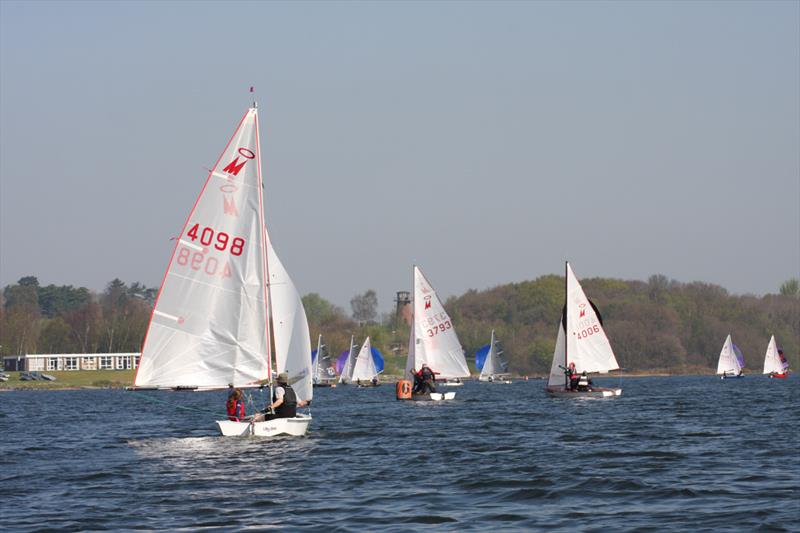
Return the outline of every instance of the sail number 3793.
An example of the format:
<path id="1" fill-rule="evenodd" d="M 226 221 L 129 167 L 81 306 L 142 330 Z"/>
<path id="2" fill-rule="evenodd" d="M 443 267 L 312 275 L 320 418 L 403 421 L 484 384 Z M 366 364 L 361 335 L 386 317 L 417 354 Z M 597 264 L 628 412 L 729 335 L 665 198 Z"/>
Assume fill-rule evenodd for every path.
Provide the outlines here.
<path id="1" fill-rule="evenodd" d="M 430 338 L 438 334 L 438 333 L 446 331 L 447 329 L 451 329 L 452 326 L 449 320 L 447 320 L 441 323 L 440 323 L 432 328 L 427 329 L 427 334 Z"/>

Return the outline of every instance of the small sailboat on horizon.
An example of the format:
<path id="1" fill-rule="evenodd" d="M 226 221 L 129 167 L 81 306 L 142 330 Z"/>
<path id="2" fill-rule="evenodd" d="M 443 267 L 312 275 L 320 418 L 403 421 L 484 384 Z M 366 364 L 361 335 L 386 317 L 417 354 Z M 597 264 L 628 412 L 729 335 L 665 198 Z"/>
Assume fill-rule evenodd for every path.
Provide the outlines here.
<path id="1" fill-rule="evenodd" d="M 717 374 L 721 376 L 721 379 L 738 379 L 744 377 L 743 370 L 745 366 L 744 358 L 740 349 L 732 341 L 732 336 L 728 334 L 719 356 L 717 370 Z"/>
<path id="2" fill-rule="evenodd" d="M 612 397 L 621 395 L 622 388 L 606 388 L 594 387 L 587 375 L 593 373 L 606 373 L 620 368 L 603 328 L 602 317 L 592 301 L 586 296 L 569 263 L 565 263 L 565 302 L 559 322 L 557 339 L 549 378 L 546 390 L 550 395 L 560 397 Z M 569 378 L 573 371 L 575 377 Z"/>
<path id="3" fill-rule="evenodd" d="M 465 378 L 470 376 L 462 346 L 456 334 L 454 325 L 433 288 L 419 267 L 413 266 L 413 305 L 412 324 L 410 329 L 408 354 L 405 371 L 405 379 L 411 379 L 426 366 L 436 374 L 436 379 L 448 380 Z M 441 393 L 437 392 L 411 393 L 409 398 L 398 396 L 398 399 L 427 400 L 437 401 L 455 399 L 456 392 Z"/>
<path id="4" fill-rule="evenodd" d="M 313 387 L 336 387 L 336 376 L 335 369 L 332 364 L 326 345 L 322 341 L 322 335 L 319 334 L 317 348 L 311 353 L 312 363 L 312 377 Z"/>
<path id="5" fill-rule="evenodd" d="M 244 114 L 228 144 L 210 172 L 177 240 L 153 309 L 134 382 L 134 388 L 186 390 L 207 390 L 269 386 L 271 394 L 274 374 L 286 374 L 300 406 L 312 400 L 311 351 L 307 320 L 299 294 L 274 250 L 265 225 L 257 108 L 255 103 Z M 218 419 L 217 425 L 223 436 L 268 436 L 305 434 L 312 419 L 309 414 L 299 414 L 291 418 L 278 418 L 259 422 Z"/>
<path id="6" fill-rule="evenodd" d="M 787 378 L 789 373 L 789 364 L 782 350 L 777 347 L 774 335 L 770 339 L 765 355 L 764 368 L 763 373 L 768 374 L 770 378 Z"/>
<path id="7" fill-rule="evenodd" d="M 485 382 L 503 384 L 511 384 L 510 375 L 508 372 L 508 364 L 502 356 L 503 352 L 500 342 L 496 339 L 495 330 L 491 331 L 490 343 L 480 348 L 476 353 L 476 368 L 480 369 L 479 382 Z"/>

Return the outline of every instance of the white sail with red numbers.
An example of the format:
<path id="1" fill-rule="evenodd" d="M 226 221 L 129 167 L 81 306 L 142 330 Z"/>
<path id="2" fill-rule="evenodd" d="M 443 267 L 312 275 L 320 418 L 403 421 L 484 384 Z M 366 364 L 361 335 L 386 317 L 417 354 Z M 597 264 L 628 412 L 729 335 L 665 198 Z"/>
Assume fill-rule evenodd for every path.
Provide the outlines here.
<path id="1" fill-rule="evenodd" d="M 437 373 L 437 379 L 462 378 L 470 375 L 462 347 L 457 337 L 453 323 L 443 306 L 436 293 L 419 268 L 414 266 L 414 277 L 413 326 L 410 331 L 409 350 L 406 368 L 406 379 L 413 372 L 420 370 L 423 363 L 427 363 L 432 370 Z"/>
<path id="2" fill-rule="evenodd" d="M 622 392 L 621 388 L 608 389 L 592 386 L 575 386 L 566 375 L 569 365 L 574 363 L 577 374 L 603 373 L 620 368 L 603 327 L 601 319 L 596 309 L 583 290 L 568 261 L 565 268 L 566 299 L 559 322 L 557 339 L 547 387 L 547 391 L 552 394 L 575 397 L 588 396 L 606 397 L 619 396 Z"/>
<path id="3" fill-rule="evenodd" d="M 152 316 L 135 381 L 137 387 L 183 387 L 214 388 L 252 385 L 270 376 L 270 350 L 267 308 L 265 246 L 257 123 L 257 109 L 247 111 L 226 148 L 211 171 L 176 243 Z"/>

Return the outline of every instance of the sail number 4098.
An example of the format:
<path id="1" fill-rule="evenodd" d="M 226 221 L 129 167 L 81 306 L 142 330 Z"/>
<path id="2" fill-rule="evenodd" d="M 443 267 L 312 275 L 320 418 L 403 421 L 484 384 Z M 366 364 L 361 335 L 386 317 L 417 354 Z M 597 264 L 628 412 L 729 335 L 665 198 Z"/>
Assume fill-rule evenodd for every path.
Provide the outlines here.
<path id="1" fill-rule="evenodd" d="M 193 242 L 198 239 L 203 246 L 208 246 L 213 244 L 214 248 L 220 251 L 225 251 L 230 243 L 229 251 L 233 256 L 241 256 L 245 243 L 245 239 L 238 237 L 231 238 L 226 232 L 215 232 L 214 228 L 206 227 L 200 228 L 199 224 L 195 224 L 186 234 Z"/>

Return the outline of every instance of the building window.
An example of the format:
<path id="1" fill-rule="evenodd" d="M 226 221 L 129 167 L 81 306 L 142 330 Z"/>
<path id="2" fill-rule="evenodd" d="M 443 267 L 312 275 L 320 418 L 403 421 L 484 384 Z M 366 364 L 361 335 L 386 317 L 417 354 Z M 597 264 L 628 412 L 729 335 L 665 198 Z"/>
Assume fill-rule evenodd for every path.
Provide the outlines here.
<path id="1" fill-rule="evenodd" d="M 56 358 L 48 358 L 47 361 L 47 370 L 53 371 L 58 370 L 58 359 Z"/>
<path id="2" fill-rule="evenodd" d="M 113 361 L 111 356 L 101 356 L 99 366 L 101 370 L 106 370 L 113 369 Z"/>
<path id="3" fill-rule="evenodd" d="M 116 356 L 116 369 L 121 370 L 130 369 L 131 360 L 130 356 Z"/>
<path id="4" fill-rule="evenodd" d="M 94 357 L 83 357 L 81 363 L 81 369 L 86 370 L 95 370 L 96 368 L 96 361 Z"/>
<path id="5" fill-rule="evenodd" d="M 78 368 L 78 358 L 76 357 L 68 357 L 64 358 L 64 366 L 65 370 L 77 370 Z"/>
<path id="6" fill-rule="evenodd" d="M 140 355 L 136 355 L 135 357 L 134 355 L 134 364 L 133 368 L 138 368 L 140 360 Z"/>

